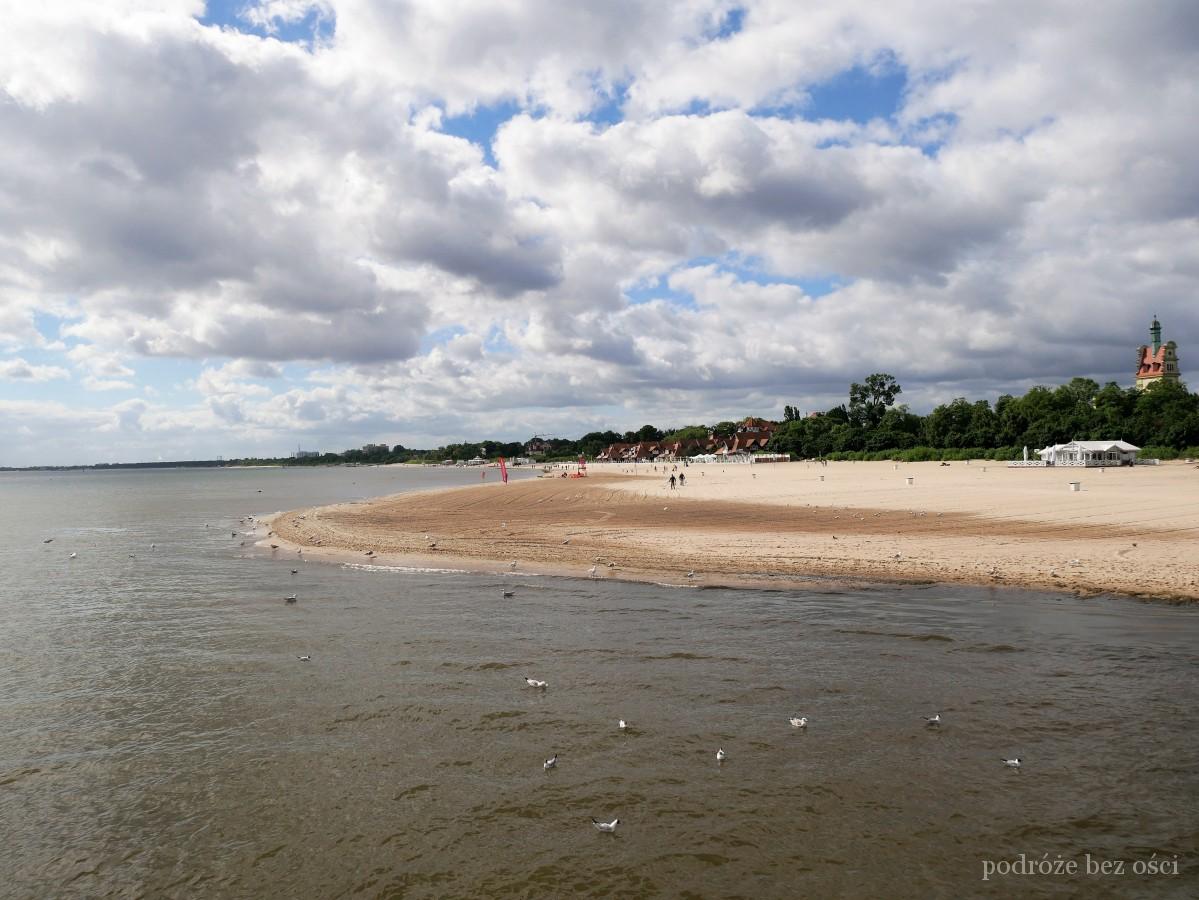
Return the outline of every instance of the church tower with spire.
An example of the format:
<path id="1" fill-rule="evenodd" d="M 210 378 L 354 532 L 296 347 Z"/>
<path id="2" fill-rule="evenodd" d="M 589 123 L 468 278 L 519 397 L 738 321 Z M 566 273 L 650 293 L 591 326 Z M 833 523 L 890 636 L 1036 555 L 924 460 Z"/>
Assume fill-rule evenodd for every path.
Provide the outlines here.
<path id="1" fill-rule="evenodd" d="M 1163 344 L 1161 340 L 1162 326 L 1155 316 L 1150 329 L 1150 335 L 1153 341 L 1152 345 L 1143 345 L 1139 348 L 1138 365 L 1136 376 L 1136 388 L 1144 390 L 1149 384 L 1159 381 L 1179 382 L 1181 378 L 1178 364 L 1176 343 L 1172 341 Z"/>

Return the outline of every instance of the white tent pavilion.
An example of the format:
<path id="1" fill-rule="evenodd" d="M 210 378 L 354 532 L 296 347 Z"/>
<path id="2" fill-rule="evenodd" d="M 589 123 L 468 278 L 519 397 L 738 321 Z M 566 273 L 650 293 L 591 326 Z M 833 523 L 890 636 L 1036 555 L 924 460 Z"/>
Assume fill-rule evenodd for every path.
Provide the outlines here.
<path id="1" fill-rule="evenodd" d="M 1044 464 L 1054 466 L 1093 467 L 1129 465 L 1135 464 L 1140 448 L 1123 441 L 1074 441 L 1064 444 L 1056 444 L 1037 451 Z"/>

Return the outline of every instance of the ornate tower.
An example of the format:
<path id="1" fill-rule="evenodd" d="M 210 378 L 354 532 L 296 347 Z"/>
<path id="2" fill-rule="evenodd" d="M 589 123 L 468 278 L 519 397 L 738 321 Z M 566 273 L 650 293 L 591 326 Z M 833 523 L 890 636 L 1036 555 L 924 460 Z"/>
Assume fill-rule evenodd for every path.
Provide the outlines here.
<path id="1" fill-rule="evenodd" d="M 1145 389 L 1149 384 L 1159 381 L 1179 382 L 1181 378 L 1177 356 L 1176 343 L 1172 341 L 1162 344 L 1161 339 L 1162 327 L 1155 315 L 1150 330 L 1150 335 L 1153 341 L 1152 346 L 1142 345 L 1139 349 L 1136 382 L 1137 389 Z"/>

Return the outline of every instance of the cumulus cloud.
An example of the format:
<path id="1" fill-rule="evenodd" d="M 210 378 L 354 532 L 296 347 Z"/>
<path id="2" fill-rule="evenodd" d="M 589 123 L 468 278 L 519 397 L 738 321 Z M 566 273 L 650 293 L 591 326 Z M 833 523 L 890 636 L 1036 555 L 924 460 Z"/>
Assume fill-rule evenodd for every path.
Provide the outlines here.
<path id="1" fill-rule="evenodd" d="M 108 407 L 76 437 L 89 454 L 154 446 L 287 449 L 298 435 L 327 447 L 381 438 L 406 443 L 721 417 L 842 401 L 847 382 L 878 368 L 896 373 L 916 407 L 964 393 L 984 396 L 1081 374 L 1128 381 L 1131 353 L 1155 312 L 1183 349 L 1199 328 L 1199 170 L 1192 164 L 1199 124 L 1199 13 L 1185 0 L 1076 9 L 1065 4 L 922 2 L 815 2 L 704 0 L 567 5 L 544 0 L 478 4 L 459 0 L 259 0 L 238 6 L 234 20 L 204 25 L 200 0 L 90 2 L 14 5 L 0 34 L 0 350 L 51 355 L 0 362 L 7 384 L 67 378 L 92 391 L 138 390 L 149 398 Z M 816 99 L 847 71 L 899 80 L 899 100 L 870 122 Z M 164 359 L 189 365 L 182 395 L 142 374 Z M 21 411 L 35 437 L 61 428 L 61 409 Z M 317 39 L 287 42 L 305 28 Z"/>
<path id="2" fill-rule="evenodd" d="M 61 366 L 31 364 L 22 358 L 18 357 L 13 359 L 0 360 L 0 380 L 40 382 L 58 379 L 66 379 L 70 377 L 70 372 Z"/>

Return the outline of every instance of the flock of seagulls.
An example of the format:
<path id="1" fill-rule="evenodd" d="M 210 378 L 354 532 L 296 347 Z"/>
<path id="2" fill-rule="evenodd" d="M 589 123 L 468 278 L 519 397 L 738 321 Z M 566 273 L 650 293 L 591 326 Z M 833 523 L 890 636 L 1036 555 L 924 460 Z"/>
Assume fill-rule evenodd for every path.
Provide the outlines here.
<path id="1" fill-rule="evenodd" d="M 604 823 L 592 818 L 592 822 L 596 828 L 602 832 L 613 833 L 620 820 L 616 817 L 609 823 Z M 793 716 L 788 719 L 790 725 L 797 729 L 805 729 L 809 721 L 807 716 Z M 938 727 L 944 722 L 940 713 L 935 713 L 930 716 L 921 716 L 928 727 Z M 548 687 L 548 682 L 525 675 L 524 680 L 528 686 L 543 690 Z M 1000 757 L 1006 767 L 1019 769 L 1023 761 L 1021 757 Z M 556 753 L 543 762 L 543 770 L 548 771 L 557 767 L 559 754 Z M 722 764 L 729 759 L 729 753 L 719 746 L 714 756 L 718 764 Z M 618 729 L 623 732 L 628 732 L 629 725 L 622 717 L 618 722 Z"/>

